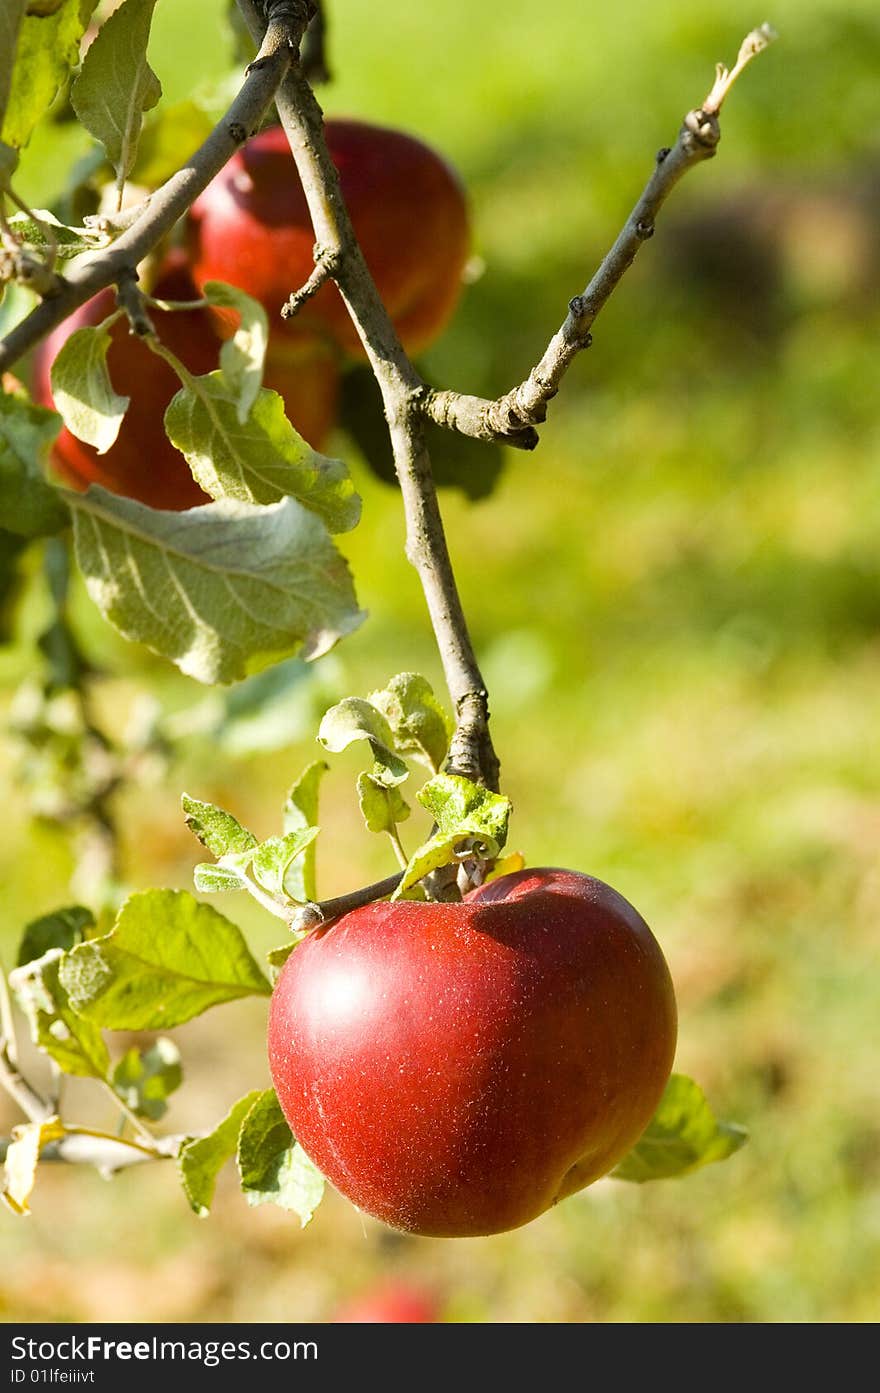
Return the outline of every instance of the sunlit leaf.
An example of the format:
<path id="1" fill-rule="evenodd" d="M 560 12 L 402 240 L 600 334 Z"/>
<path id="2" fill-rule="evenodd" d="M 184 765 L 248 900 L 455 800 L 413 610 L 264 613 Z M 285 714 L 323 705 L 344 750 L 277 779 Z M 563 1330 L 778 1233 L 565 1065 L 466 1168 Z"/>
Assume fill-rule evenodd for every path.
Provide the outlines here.
<path id="1" fill-rule="evenodd" d="M 325 1180 L 293 1137 L 273 1090 L 267 1090 L 259 1096 L 244 1119 L 238 1145 L 238 1165 L 242 1189 L 249 1204 L 256 1205 L 271 1203 L 297 1214 L 303 1227 L 309 1222 L 323 1195 Z"/>
<path id="2" fill-rule="evenodd" d="M 81 70 L 71 89 L 71 102 L 82 124 L 104 147 L 117 175 L 117 186 L 120 192 L 134 164 L 144 111 L 156 106 L 161 96 L 161 85 L 147 60 L 146 52 L 156 0 L 125 0 L 104 22 L 83 59 Z"/>
<path id="3" fill-rule="evenodd" d="M 611 1174 L 614 1178 L 642 1183 L 647 1181 L 685 1175 L 705 1165 L 726 1159 L 740 1149 L 748 1138 L 747 1130 L 735 1124 L 717 1121 L 700 1087 L 686 1075 L 672 1074 L 653 1118 L 637 1143 Z"/>
<path id="4" fill-rule="evenodd" d="M 124 903 L 111 933 L 78 946 L 62 960 L 61 979 L 74 1009 L 95 1024 L 114 1029 L 140 1030 L 169 1028 L 184 1022 L 215 1005 L 253 995 L 268 995 L 272 989 L 251 954 L 239 929 L 219 912 L 182 891 L 153 890 L 134 894 Z"/>
<path id="5" fill-rule="evenodd" d="M 333 544 L 320 520 L 290 497 L 270 507 L 257 507 L 226 500 L 183 512 L 161 513 L 93 486 L 83 495 L 64 495 L 73 514 L 77 557 L 90 595 L 106 618 L 127 638 L 140 642 L 175 662 L 182 671 L 204 683 L 236 681 L 298 651 L 303 658 L 317 658 L 361 623 L 348 566 Z"/>

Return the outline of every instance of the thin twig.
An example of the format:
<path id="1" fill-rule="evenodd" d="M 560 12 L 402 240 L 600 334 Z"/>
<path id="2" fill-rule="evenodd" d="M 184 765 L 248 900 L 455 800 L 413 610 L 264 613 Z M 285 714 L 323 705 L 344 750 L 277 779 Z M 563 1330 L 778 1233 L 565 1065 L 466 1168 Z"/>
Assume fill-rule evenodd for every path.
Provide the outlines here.
<path id="1" fill-rule="evenodd" d="M 100 1082 L 125 1119 L 134 1131 L 140 1145 L 150 1148 L 154 1145 L 155 1139 L 152 1134 L 137 1115 L 119 1095 L 109 1080 L 101 1078 Z"/>
<path id="2" fill-rule="evenodd" d="M 153 1161 L 174 1159 L 185 1139 L 182 1135 L 165 1137 L 149 1148 L 134 1141 L 124 1140 L 91 1128 L 65 1125 L 65 1135 L 44 1147 L 40 1155 L 40 1162 L 60 1162 L 91 1165 L 104 1175 L 135 1165 Z M 0 1162 L 4 1161 L 10 1138 L 0 1138 Z"/>
<path id="3" fill-rule="evenodd" d="M 0 1040 L 0 1085 L 30 1120 L 36 1122 L 41 1122 L 51 1115 L 51 1109 L 48 1103 L 24 1077 L 10 1055 L 7 1039 L 3 1036 Z"/>
<path id="4" fill-rule="evenodd" d="M 334 275 L 337 268 L 338 257 L 323 255 L 320 248 L 316 248 L 314 254 L 315 265 L 313 271 L 300 289 L 290 295 L 289 300 L 281 307 L 281 316 L 285 319 L 290 319 L 296 316 L 303 307 Z"/>
<path id="5" fill-rule="evenodd" d="M 657 215 L 670 192 L 687 171 L 715 155 L 720 136 L 718 112 L 733 83 L 754 56 L 765 49 L 775 34 L 766 24 L 745 39 L 732 71 L 719 65 L 715 84 L 703 104 L 686 115 L 674 147 L 661 149 L 649 181 L 621 231 L 584 292 L 570 300 L 567 317 L 527 379 L 495 401 L 456 392 L 425 390 L 421 399 L 422 411 L 435 423 L 465 435 L 486 440 L 500 440 L 517 448 L 533 449 L 539 440 L 535 428 L 545 421 L 548 406 L 575 357 L 592 342 L 591 328 L 645 241 L 653 235 Z"/>

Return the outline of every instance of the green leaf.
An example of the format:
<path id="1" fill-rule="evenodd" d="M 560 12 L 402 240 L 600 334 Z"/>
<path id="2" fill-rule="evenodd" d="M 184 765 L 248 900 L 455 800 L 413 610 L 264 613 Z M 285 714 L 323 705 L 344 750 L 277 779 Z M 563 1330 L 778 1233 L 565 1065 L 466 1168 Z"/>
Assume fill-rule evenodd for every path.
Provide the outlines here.
<path id="1" fill-rule="evenodd" d="M 106 233 L 82 226 L 69 226 L 60 222 L 50 210 L 34 209 L 31 214 L 20 212 L 8 219 L 10 228 L 18 241 L 42 253 L 53 250 L 59 263 L 72 259 L 81 254 L 99 249 L 108 243 L 109 239 Z"/>
<path id="2" fill-rule="evenodd" d="M 318 825 L 319 791 L 320 783 L 329 767 L 325 761 L 319 760 L 309 764 L 290 791 L 284 806 L 283 823 L 285 833 L 302 831 Z M 287 890 L 292 899 L 302 903 L 317 901 L 316 868 L 316 845 L 313 840 L 306 847 L 303 855 L 290 864 L 286 877 Z"/>
<path id="3" fill-rule="evenodd" d="M 56 911 L 29 922 L 24 930 L 18 952 L 17 965 L 21 966 L 41 957 L 53 948 L 68 951 L 84 939 L 86 929 L 94 927 L 95 919 L 90 910 L 80 906 L 74 906 Z"/>
<path id="4" fill-rule="evenodd" d="M 426 426 L 426 439 L 431 459 L 432 475 L 437 487 L 457 488 L 473 502 L 492 495 L 502 475 L 505 461 L 505 449 L 496 442 L 471 439 L 428 422 Z M 347 371 L 342 381 L 339 415 L 340 423 L 359 450 L 369 470 L 385 484 L 399 488 L 381 395 L 371 369 L 365 366 L 358 366 Z"/>
<path id="5" fill-rule="evenodd" d="M 19 163 L 19 151 L 1 141 L 0 142 L 0 190 L 5 190 L 10 187 L 11 179 Z M 6 282 L 0 282 L 0 301 L 2 301 L 6 288 Z M 0 83 L 2 83 L 2 72 L 0 72 Z"/>
<path id="6" fill-rule="evenodd" d="M 219 858 L 229 853 L 244 853 L 254 849 L 259 845 L 257 838 L 226 811 L 212 804 L 195 799 L 184 793 L 181 799 L 187 827 L 214 856 Z"/>
<path id="7" fill-rule="evenodd" d="M 41 957 L 13 970 L 8 980 L 29 1023 L 33 1040 L 42 1049 L 69 1075 L 105 1079 L 110 1066 L 110 1060 L 100 1029 L 93 1023 L 81 1017 L 71 1005 L 67 991 L 61 980 L 61 970 L 66 957 L 60 948 L 52 948 Z"/>
<path id="8" fill-rule="evenodd" d="M 261 1094 L 259 1090 L 254 1090 L 235 1103 L 227 1115 L 213 1131 L 205 1136 L 185 1142 L 177 1156 L 178 1171 L 189 1205 L 198 1216 L 204 1217 L 209 1213 L 215 1190 L 217 1177 L 221 1169 L 235 1154 L 243 1120 Z"/>
<path id="9" fill-rule="evenodd" d="M 261 388 L 244 423 L 239 420 L 237 399 L 230 391 L 225 372 L 218 371 L 193 379 L 174 396 L 165 413 L 165 428 L 170 440 L 185 456 L 196 481 L 211 497 L 266 504 L 290 496 L 322 519 L 331 533 L 349 531 L 360 519 L 361 502 L 344 463 L 318 453 L 302 439 L 285 416 L 283 398 L 276 392 Z"/>
<path id="10" fill-rule="evenodd" d="M 306 659 L 319 657 L 362 622 L 347 564 L 335 548 L 320 520 L 290 498 L 264 509 L 227 500 L 177 513 L 161 513 L 93 486 L 83 495 L 64 495 L 73 514 L 77 558 L 90 595 L 106 618 L 125 636 L 172 660 L 185 673 L 204 683 L 236 681 L 298 651 Z"/>
<path id="11" fill-rule="evenodd" d="M 270 975 L 274 983 L 277 979 L 280 972 L 296 945 L 297 940 L 292 940 L 269 951 L 266 956 L 270 969 Z"/>
<path id="12" fill-rule="evenodd" d="M 411 810 L 395 785 L 389 786 L 369 773 L 365 772 L 359 775 L 357 782 L 357 789 L 361 811 L 368 830 L 378 833 L 385 832 L 393 832 L 397 824 L 410 816 Z"/>
<path id="13" fill-rule="evenodd" d="M 232 338 L 224 343 L 220 353 L 220 368 L 227 390 L 235 402 L 238 422 L 241 426 L 247 421 L 262 386 L 263 367 L 268 340 L 268 322 L 266 312 L 261 304 L 235 287 L 219 281 L 208 281 L 203 288 L 203 295 L 211 305 L 234 310 L 241 320 Z M 277 501 L 277 494 L 275 498 L 263 500 L 252 497 L 244 501 Z"/>
<path id="14" fill-rule="evenodd" d="M 261 844 L 253 859 L 253 870 L 255 878 L 262 887 L 271 893 L 279 896 L 288 894 L 288 872 L 291 865 L 314 841 L 320 831 L 316 826 L 289 832 L 283 836 L 271 838 Z"/>
<path id="15" fill-rule="evenodd" d="M 368 740 L 375 761 L 383 770 L 385 782 L 389 785 L 402 782 L 409 776 L 406 765 L 394 752 L 394 736 L 387 718 L 370 701 L 350 696 L 326 711 L 319 728 L 317 740 L 330 752 L 339 753 L 358 740 Z"/>
<path id="16" fill-rule="evenodd" d="M 270 1089 L 259 1095 L 244 1119 L 239 1139 L 237 1157 L 242 1189 L 249 1204 L 273 1203 L 298 1215 L 304 1228 L 322 1199 L 324 1188 L 324 1178 L 293 1137 L 274 1092 Z"/>
<path id="17" fill-rule="evenodd" d="M 232 868 L 210 863 L 201 863 L 194 868 L 194 882 L 197 892 L 207 894 L 239 891 L 247 888 L 247 879 L 244 874 Z"/>
<path id="18" fill-rule="evenodd" d="M 83 59 L 81 70 L 71 89 L 71 103 L 82 124 L 104 147 L 117 175 L 117 187 L 120 192 L 134 165 L 144 112 L 156 106 L 161 96 L 161 85 L 147 61 L 146 53 L 155 0 L 125 0 L 104 22 Z"/>
<path id="19" fill-rule="evenodd" d="M 142 130 L 135 163 L 129 175 L 135 184 L 155 189 L 180 169 L 211 132 L 214 124 L 209 114 L 195 101 L 187 99 L 162 107 L 148 116 Z"/>
<path id="20" fill-rule="evenodd" d="M 506 842 L 510 805 L 508 799 L 462 777 L 453 775 L 441 775 L 427 782 L 417 794 L 419 802 L 431 813 L 441 832 L 491 840 L 500 849 Z"/>
<path id="21" fill-rule="evenodd" d="M 79 45 L 96 0 L 64 0 L 50 15 L 28 14 L 19 27 L 14 69 L 0 137 L 6 144 L 19 148 L 27 143 L 34 127 L 49 108 L 68 73 L 79 61 Z"/>
<path id="22" fill-rule="evenodd" d="M 99 454 L 104 453 L 114 444 L 130 401 L 129 397 L 117 395 L 112 386 L 106 360 L 112 342 L 109 329 L 103 326 L 77 329 L 68 337 L 54 360 L 50 372 L 50 382 L 55 405 L 69 431 L 79 439 L 93 446 Z"/>
<path id="23" fill-rule="evenodd" d="M 413 854 L 400 884 L 391 899 L 397 899 L 430 872 L 454 861 L 459 854 L 476 853 L 488 860 L 496 857 L 506 842 L 510 808 L 509 800 L 460 776 L 442 775 L 429 781 L 417 794 L 418 800 L 432 815 L 437 827 L 436 833 Z"/>
<path id="24" fill-rule="evenodd" d="M 113 1070 L 112 1087 L 128 1107 L 138 1115 L 157 1122 L 167 1111 L 167 1099 L 182 1084 L 183 1076 L 179 1049 L 172 1040 L 161 1037 L 145 1050 L 134 1047 L 129 1049 Z"/>
<path id="25" fill-rule="evenodd" d="M 425 678 L 415 673 L 401 673 L 390 680 L 385 689 L 370 694 L 369 700 L 386 718 L 393 734 L 395 748 L 402 754 L 412 754 L 426 762 L 434 773 L 438 772 L 445 758 L 453 728 L 453 724 Z"/>
<path id="26" fill-rule="evenodd" d="M 56 1116 L 41 1122 L 33 1122 L 17 1126 L 12 1129 L 12 1141 L 6 1152 L 4 1183 L 0 1198 L 13 1213 L 20 1216 L 30 1213 L 29 1200 L 35 1183 L 37 1167 L 41 1151 L 44 1146 L 64 1136 L 64 1128 Z"/>
<path id="27" fill-rule="evenodd" d="M 653 1118 L 637 1143 L 611 1174 L 614 1178 L 641 1183 L 651 1180 L 682 1176 L 705 1165 L 726 1159 L 740 1149 L 748 1137 L 747 1131 L 739 1125 L 717 1121 L 700 1087 L 686 1075 L 672 1074 Z"/>
<path id="28" fill-rule="evenodd" d="M 269 995 L 272 987 L 255 962 L 239 929 L 211 906 L 200 903 L 186 892 L 156 890 L 132 894 L 122 907 L 111 933 L 78 946 L 62 961 L 61 978 L 74 1009 L 98 1025 L 125 1030 L 166 1029 L 183 1023 L 215 1005 L 252 995 Z"/>
<path id="29" fill-rule="evenodd" d="M 54 534 L 68 525 L 69 518 L 59 490 L 48 483 L 43 475 L 43 467 L 50 447 L 58 433 L 60 422 L 56 413 L 34 405 L 20 395 L 0 392 L 0 513 L 5 528 L 21 536 L 32 537 Z"/>
<path id="30" fill-rule="evenodd" d="M 24 18 L 27 0 L 7 0 L 0 8 L 0 129 L 4 128 L 4 118 L 12 82 L 19 28 Z M 10 174 L 15 166 L 16 159 L 8 170 L 5 167 L 8 162 L 8 155 L 4 160 L 0 160 L 0 188 L 5 187 L 6 183 L 1 174 Z"/>
<path id="31" fill-rule="evenodd" d="M 0 528 L 0 644 L 8 643 L 13 635 L 18 604 L 25 591 L 25 570 L 21 563 L 28 544 L 25 539 Z"/>

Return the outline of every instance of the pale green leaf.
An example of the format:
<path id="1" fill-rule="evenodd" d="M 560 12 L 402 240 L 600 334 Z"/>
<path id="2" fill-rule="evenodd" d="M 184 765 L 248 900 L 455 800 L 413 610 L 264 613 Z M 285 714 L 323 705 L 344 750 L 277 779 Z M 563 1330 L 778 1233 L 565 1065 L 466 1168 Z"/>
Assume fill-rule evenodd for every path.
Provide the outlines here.
<path id="1" fill-rule="evenodd" d="M 313 843 L 319 832 L 318 827 L 311 827 L 296 831 L 288 832 L 284 836 L 271 838 L 261 844 L 253 859 L 253 872 L 258 883 L 271 894 L 280 895 L 288 894 L 288 872 L 291 865 Z"/>
<path id="2" fill-rule="evenodd" d="M 447 754 L 453 724 L 425 678 L 415 673 L 401 673 L 391 679 L 385 688 L 370 695 L 369 700 L 387 719 L 393 734 L 396 750 L 402 754 L 412 754 L 422 759 L 437 774 Z"/>
<path id="3" fill-rule="evenodd" d="M 491 840 L 500 848 L 506 841 L 511 804 L 507 798 L 460 776 L 452 775 L 440 775 L 426 783 L 417 794 L 418 800 L 431 814 L 440 832 Z"/>
<path id="4" fill-rule="evenodd" d="M 93 446 L 99 454 L 104 453 L 114 444 L 130 401 L 129 397 L 118 395 L 112 387 L 106 359 L 112 341 L 108 327 L 97 326 L 78 329 L 68 337 L 55 358 L 50 371 L 50 381 L 55 405 L 69 431 L 79 439 Z"/>
<path id="5" fill-rule="evenodd" d="M 306 660 L 320 656 L 362 622 L 347 564 L 334 546 L 320 520 L 290 497 L 265 509 L 227 500 L 182 512 L 158 512 L 94 486 L 85 495 L 64 495 L 73 514 L 77 558 L 91 596 L 103 614 L 127 638 L 141 642 L 176 663 L 182 671 L 204 683 L 236 681 L 298 651 Z"/>
<path id="6" fill-rule="evenodd" d="M 185 1142 L 178 1155 L 177 1162 L 179 1175 L 189 1204 L 198 1217 L 204 1217 L 209 1213 L 215 1190 L 217 1177 L 221 1169 L 235 1154 L 243 1120 L 262 1093 L 255 1089 L 236 1102 L 221 1123 L 208 1135 Z"/>
<path id="7" fill-rule="evenodd" d="M 112 1080 L 113 1088 L 127 1106 L 134 1112 L 153 1121 L 159 1120 L 167 1110 L 169 1096 L 182 1084 L 183 1076 L 179 1049 L 171 1039 L 161 1037 L 144 1051 L 133 1045 L 125 1054 L 113 1071 Z"/>
<path id="8" fill-rule="evenodd" d="M 146 53 L 155 0 L 125 0 L 104 22 L 86 54 L 79 74 L 71 88 L 71 103 L 82 124 L 104 147 L 117 175 L 117 189 L 121 190 L 134 165 L 144 112 L 156 106 L 161 96 L 161 85 L 148 63 Z"/>
<path id="9" fill-rule="evenodd" d="M 374 759 L 382 768 L 384 781 L 390 784 L 403 782 L 408 776 L 407 766 L 394 752 L 394 736 L 386 717 L 370 702 L 361 698 L 348 697 L 328 710 L 321 721 L 317 738 L 324 747 L 335 754 L 340 752 L 356 741 L 365 739 L 369 742 Z"/>
<path id="10" fill-rule="evenodd" d="M 409 817 L 411 811 L 396 785 L 389 786 L 369 773 L 365 772 L 358 776 L 357 789 L 361 812 L 368 830 L 378 833 L 394 831 L 396 824 Z"/>
<path id="11" fill-rule="evenodd" d="M 8 979 L 18 1002 L 28 1021 L 34 1042 L 52 1058 L 64 1072 L 75 1076 L 105 1078 L 110 1065 L 107 1049 L 98 1026 L 80 1016 L 72 1007 L 65 987 L 59 977 L 64 958 L 62 949 L 57 947 L 48 950 L 43 956 L 15 969 Z"/>
<path id="12" fill-rule="evenodd" d="M 12 1128 L 12 1141 L 6 1152 L 4 1182 L 0 1198 L 13 1213 L 20 1216 L 30 1213 L 29 1201 L 35 1181 L 37 1168 L 41 1151 L 44 1146 L 64 1136 L 64 1128 L 57 1117 L 52 1117 L 44 1121 L 24 1124 Z"/>
<path id="13" fill-rule="evenodd" d="M 258 844 L 257 838 L 237 821 L 234 816 L 213 804 L 195 799 L 184 793 L 181 799 L 187 827 L 217 859 L 229 853 L 244 853 L 256 848 Z"/>
<path id="14" fill-rule="evenodd" d="M 56 413 L 34 405 L 16 393 L 1 392 L 0 397 L 0 514 L 4 528 L 24 537 L 51 535 L 67 526 L 69 518 L 59 490 L 48 483 L 42 471 L 50 448 L 60 428 L 60 420 Z"/>
<path id="15" fill-rule="evenodd" d="M 245 1117 L 239 1138 L 237 1158 L 242 1189 L 249 1204 L 273 1203 L 298 1215 L 303 1228 L 308 1223 L 321 1200 L 324 1189 L 324 1178 L 293 1137 L 273 1090 L 267 1090 L 258 1097 Z"/>
<path id="16" fill-rule="evenodd" d="M 239 891 L 247 888 L 247 879 L 244 874 L 232 868 L 209 863 L 200 863 L 194 869 L 193 875 L 195 888 L 200 893 L 210 894 Z"/>
<path id="17" fill-rule="evenodd" d="M 284 806 L 283 823 L 285 833 L 301 831 L 318 825 L 319 793 L 320 783 L 329 767 L 325 761 L 318 760 L 310 763 L 291 788 Z M 285 884 L 292 899 L 302 903 L 311 902 L 317 900 L 316 871 L 316 845 L 313 840 L 306 848 L 302 856 L 297 858 L 288 868 Z"/>
<path id="18" fill-rule="evenodd" d="M 79 61 L 79 44 L 96 0 L 64 0 L 50 15 L 27 15 L 20 24 L 11 83 L 0 138 L 9 145 L 20 148 L 26 144 L 36 124 L 48 110 L 68 73 Z"/>
<path id="19" fill-rule="evenodd" d="M 700 1087 L 686 1075 L 672 1074 L 653 1118 L 637 1143 L 611 1174 L 614 1178 L 641 1183 L 651 1180 L 682 1176 L 705 1165 L 726 1159 L 740 1149 L 749 1137 L 747 1131 L 739 1125 L 717 1121 Z"/>
<path id="20" fill-rule="evenodd" d="M 437 830 L 428 841 L 418 848 L 411 858 L 401 882 L 392 898 L 396 899 L 431 872 L 455 861 L 459 856 L 478 855 L 485 859 L 495 859 L 506 840 L 510 809 L 509 800 L 460 776 L 442 775 L 429 781 L 417 794 L 418 801 L 432 814 Z"/>
<path id="21" fill-rule="evenodd" d="M 220 369 L 229 392 L 235 402 L 238 422 L 241 426 L 247 421 L 262 385 L 263 368 L 268 339 L 268 322 L 266 312 L 260 303 L 237 288 L 220 281 L 208 281 L 203 288 L 203 294 L 211 305 L 234 310 L 239 315 L 239 324 L 232 338 L 224 342 L 220 355 Z M 270 499 L 245 498 L 245 501 L 276 501 L 277 496 Z"/>
<path id="22" fill-rule="evenodd" d="M 183 453 L 197 482 L 211 497 L 232 499 L 246 503 L 273 503 L 289 495 L 322 519 L 331 533 L 348 531 L 359 522 L 361 502 L 344 463 L 318 453 L 302 439 L 285 416 L 283 398 L 276 392 L 261 388 L 245 421 L 239 421 L 237 396 L 230 391 L 225 372 L 217 371 L 194 379 L 174 396 L 165 413 L 165 429 L 172 443 Z"/>
<path id="23" fill-rule="evenodd" d="M 106 245 L 109 239 L 106 233 L 82 226 L 69 226 L 60 222 L 48 209 L 34 209 L 30 215 L 20 211 L 8 220 L 11 231 L 20 243 L 42 253 L 53 251 L 59 264 L 87 252 L 96 250 Z"/>
<path id="24" fill-rule="evenodd" d="M 219 912 L 182 891 L 153 890 L 134 894 L 124 903 L 111 933 L 78 946 L 62 962 L 61 979 L 74 1009 L 98 1025 L 113 1029 L 142 1030 L 170 1028 L 186 1021 L 215 1005 L 252 995 L 270 995 L 270 985 L 253 958 L 239 929 Z"/>

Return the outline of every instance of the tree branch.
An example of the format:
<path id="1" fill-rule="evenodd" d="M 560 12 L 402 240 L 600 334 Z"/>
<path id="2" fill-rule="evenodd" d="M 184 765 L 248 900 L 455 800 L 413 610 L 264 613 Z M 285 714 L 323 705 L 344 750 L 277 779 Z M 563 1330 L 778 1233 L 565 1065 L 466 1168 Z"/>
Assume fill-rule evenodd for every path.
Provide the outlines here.
<path id="1" fill-rule="evenodd" d="M 184 1136 L 169 1136 L 157 1141 L 154 1147 L 148 1148 L 136 1142 L 124 1140 L 89 1128 L 71 1126 L 66 1128 L 64 1136 L 44 1147 L 40 1154 L 40 1162 L 48 1161 L 91 1165 L 103 1174 L 108 1175 L 133 1165 L 175 1158 L 184 1140 Z M 4 1161 L 10 1142 L 9 1138 L 0 1138 L 0 1162 Z"/>
<path id="2" fill-rule="evenodd" d="M 746 36 L 733 70 L 718 66 L 715 83 L 703 104 L 686 115 L 674 147 L 660 150 L 652 175 L 617 238 L 585 290 L 570 301 L 566 319 L 525 381 L 495 401 L 451 391 L 425 390 L 420 402 L 424 414 L 437 424 L 478 439 L 502 441 L 514 447 L 529 450 L 538 444 L 537 426 L 546 420 L 547 408 L 574 358 L 591 343 L 591 327 L 644 243 L 653 235 L 656 217 L 673 188 L 688 170 L 715 155 L 720 136 L 718 112 L 733 83 L 754 56 L 764 50 L 776 35 L 765 25 Z"/>
<path id="3" fill-rule="evenodd" d="M 404 507 L 407 530 L 407 556 L 419 574 L 441 658 L 446 682 L 457 713 L 457 729 L 450 748 L 449 770 L 498 789 L 499 767 L 488 728 L 488 698 L 468 631 L 451 564 L 424 435 L 424 420 L 420 402 L 425 387 L 404 351 L 366 265 L 341 194 L 338 175 L 325 141 L 322 112 L 299 64 L 294 64 L 275 98 L 278 113 L 289 140 L 315 232 L 317 259 L 330 265 L 381 390 Z M 238 0 L 240 10 L 257 42 L 261 38 L 264 21 L 257 0 Z"/>
<path id="4" fill-rule="evenodd" d="M 169 231 L 237 149 L 259 125 L 290 66 L 312 8 L 303 0 L 296 8 L 298 29 L 290 19 L 275 18 L 262 37 L 260 52 L 248 70 L 240 92 L 221 121 L 185 165 L 143 203 L 136 219 L 110 247 L 77 259 L 64 278 L 58 277 L 58 291 L 45 299 L 0 343 L 0 372 L 5 371 L 55 327 L 100 290 L 135 273 L 137 265 Z"/>

